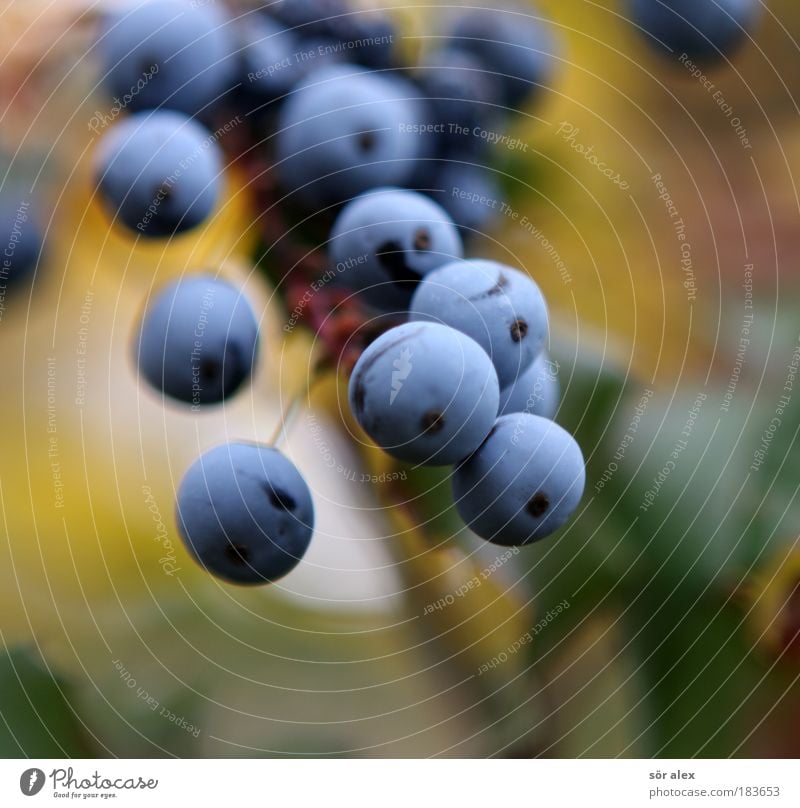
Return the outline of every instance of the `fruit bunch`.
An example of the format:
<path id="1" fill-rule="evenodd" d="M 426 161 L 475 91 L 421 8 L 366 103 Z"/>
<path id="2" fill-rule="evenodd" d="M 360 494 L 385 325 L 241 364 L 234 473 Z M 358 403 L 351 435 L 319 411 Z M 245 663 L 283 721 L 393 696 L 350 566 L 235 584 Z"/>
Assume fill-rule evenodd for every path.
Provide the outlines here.
<path id="1" fill-rule="evenodd" d="M 501 193 L 489 168 L 491 144 L 505 137 L 510 115 L 535 103 L 553 76 L 557 43 L 549 25 L 523 8 L 461 9 L 416 65 L 405 63 L 393 22 L 384 14 L 353 9 L 345 0 L 281 0 L 235 13 L 220 2 L 136 0 L 107 19 L 98 41 L 107 86 L 124 110 L 123 119 L 104 133 L 94 158 L 98 193 L 114 223 L 139 239 L 171 239 L 191 231 L 211 217 L 222 196 L 225 166 L 236 161 L 248 172 L 262 244 L 256 261 L 270 274 L 289 311 L 296 310 L 326 350 L 323 364 L 349 375 L 349 401 L 354 418 L 372 441 L 398 460 L 417 465 L 451 466 L 455 505 L 466 524 L 485 540 L 504 545 L 526 545 L 560 528 L 578 507 L 585 484 L 584 458 L 575 440 L 553 421 L 559 396 L 555 367 L 545 352 L 549 328 L 547 307 L 538 286 L 525 272 L 496 262 L 464 257 L 472 235 L 486 229 Z M 188 549 L 209 572 L 233 583 L 256 584 L 278 580 L 300 561 L 313 535 L 314 511 L 310 489 L 295 466 L 275 447 L 236 442 L 206 452 L 188 471 L 178 492 L 177 522 Z M 243 294 L 206 267 L 160 291 L 145 313 L 133 344 L 141 378 L 163 395 L 195 410 L 216 406 L 240 390 L 253 373 L 260 348 L 258 319 Z M 649 3 L 632 2 L 644 28 L 655 21 Z"/>

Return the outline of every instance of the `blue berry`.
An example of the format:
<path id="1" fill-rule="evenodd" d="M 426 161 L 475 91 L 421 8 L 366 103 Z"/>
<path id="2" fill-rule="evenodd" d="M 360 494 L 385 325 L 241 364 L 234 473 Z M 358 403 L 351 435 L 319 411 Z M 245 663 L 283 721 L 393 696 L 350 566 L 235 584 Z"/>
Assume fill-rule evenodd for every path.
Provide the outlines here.
<path id="1" fill-rule="evenodd" d="M 552 362 L 545 351 L 542 351 L 529 368 L 525 371 L 510 385 L 501 391 L 499 410 L 501 414 L 520 413 L 527 413 L 553 419 L 558 409 L 560 394 L 560 387 L 557 374 L 558 368 L 557 363 Z"/>
<path id="2" fill-rule="evenodd" d="M 182 279 L 170 285 L 159 294 L 144 316 L 135 348 L 139 372 L 154 388 L 180 401 L 192 404 L 196 408 L 201 405 L 218 403 L 230 396 L 250 377 L 257 357 L 259 341 L 258 327 L 252 310 L 240 291 L 223 281 L 207 276 Z"/>
<path id="3" fill-rule="evenodd" d="M 383 310 L 406 310 L 418 283 L 428 272 L 463 255 L 463 245 L 453 222 L 437 204 L 421 194 L 411 191 L 393 188 L 382 188 L 361 195 L 346 205 L 339 215 L 333 227 L 329 249 L 330 258 L 346 284 L 359 290 L 370 303 Z"/>
<path id="4" fill-rule="evenodd" d="M 34 273 L 43 249 L 42 235 L 29 203 L 20 197 L 3 192 L 0 196 L 0 300 L 4 300 L 6 290 L 26 282 Z"/>
<path id="5" fill-rule="evenodd" d="M 432 186 L 435 194 L 434 198 L 449 214 L 457 226 L 468 233 L 484 233 L 496 219 L 503 199 L 503 194 L 490 169 L 477 165 L 452 161 L 441 163 L 433 177 Z"/>
<path id="6" fill-rule="evenodd" d="M 494 363 L 501 387 L 507 386 L 529 367 L 542 350 L 548 331 L 548 316 L 545 301 L 536 283 L 524 273 L 492 261 L 478 260 L 464 260 L 450 263 L 426 275 L 412 298 L 410 314 L 412 320 L 443 323 L 468 335 L 484 348 Z"/>
<path id="7" fill-rule="evenodd" d="M 199 124 L 177 112 L 159 111 L 134 115 L 117 125 L 102 138 L 95 159 L 95 171 L 101 196 L 116 218 L 132 231 L 147 237 L 163 237 L 187 231 L 202 223 L 213 211 L 221 192 L 222 154 L 212 136 Z"/>
<path id="8" fill-rule="evenodd" d="M 357 10 L 342 0 L 283 0 L 266 7 L 268 12 L 303 39 L 328 41 L 331 47 L 347 54 L 349 60 L 361 65 L 375 69 L 383 69 L 391 64 L 395 31 L 391 21 L 383 14 L 374 10 Z"/>
<path id="9" fill-rule="evenodd" d="M 266 12 L 277 19 L 288 28 L 296 29 L 298 35 L 307 37 L 311 36 L 332 37 L 338 26 L 342 24 L 336 21 L 350 12 L 350 8 L 346 0 L 277 0 L 263 6 Z"/>
<path id="10" fill-rule="evenodd" d="M 487 439 L 479 449 L 456 469 L 453 476 L 453 488 L 457 510 L 467 525 L 479 536 L 496 544 L 511 546 L 521 546 L 544 538 L 563 526 L 579 505 L 585 486 L 585 462 L 578 444 L 563 428 L 548 419 L 525 413 L 500 416 Z"/>
<path id="11" fill-rule="evenodd" d="M 518 108 L 542 92 L 542 86 L 547 84 L 553 71 L 557 47 L 550 24 L 532 15 L 530 9 L 512 6 L 496 8 L 470 9 L 460 12 L 451 32 L 450 42 L 453 46 L 473 53 L 481 60 L 488 70 L 495 74 L 502 84 L 502 99 L 509 107 Z"/>
<path id="12" fill-rule="evenodd" d="M 109 18 L 100 45 L 104 63 L 104 77 L 111 94 L 130 110 L 137 111 L 163 107 L 177 110 L 188 115 L 198 114 L 216 101 L 229 89 L 235 68 L 232 28 L 219 3 L 194 3 L 187 0 L 136 0 Z"/>
<path id="13" fill-rule="evenodd" d="M 498 409 L 499 391 L 496 374 L 486 354 L 474 341 L 457 331 L 434 323 L 408 323 L 389 330 L 368 347 L 355 366 L 349 385 L 350 406 L 357 421 L 376 444 L 398 459 L 429 465 L 447 465 L 463 459 L 481 444 L 494 423 Z"/>
<path id="14" fill-rule="evenodd" d="M 300 44 L 296 36 L 266 16 L 260 16 L 247 19 L 240 36 L 241 93 L 246 99 L 262 104 L 269 103 L 285 95 L 304 77 L 308 67 L 300 60 Z"/>
<path id="15" fill-rule="evenodd" d="M 229 443 L 206 452 L 187 471 L 180 486 L 177 501 L 177 526 L 188 550 L 203 567 L 213 575 L 231 583 L 252 585 L 273 582 L 283 577 L 297 565 L 307 550 L 313 534 L 314 514 L 312 498 L 307 484 L 293 463 L 275 449 L 246 443 Z"/>
<path id="16" fill-rule="evenodd" d="M 757 19 L 760 3 L 755 0 L 658 0 L 630 0 L 631 16 L 634 23 L 642 28 L 651 44 L 662 54 L 676 60 L 686 53 L 692 60 L 702 63 L 717 61 L 730 54 L 742 41 Z"/>
<path id="17" fill-rule="evenodd" d="M 403 185 L 412 174 L 421 149 L 421 140 L 411 127 L 419 122 L 421 114 L 417 100 L 409 96 L 406 83 L 350 65 L 333 65 L 316 71 L 296 89 L 281 111 L 277 137 L 277 169 L 283 186 L 310 207 L 341 202 L 372 188 L 385 185 Z"/>
<path id="18" fill-rule="evenodd" d="M 498 111 L 497 106 L 500 89 L 498 77 L 487 71 L 483 64 L 476 56 L 458 48 L 446 47 L 432 53 L 414 74 L 417 82 L 430 102 L 431 122 L 438 130 L 441 152 L 449 156 L 482 153 L 489 141 L 479 136 L 482 131 L 495 131 L 498 126 Z"/>

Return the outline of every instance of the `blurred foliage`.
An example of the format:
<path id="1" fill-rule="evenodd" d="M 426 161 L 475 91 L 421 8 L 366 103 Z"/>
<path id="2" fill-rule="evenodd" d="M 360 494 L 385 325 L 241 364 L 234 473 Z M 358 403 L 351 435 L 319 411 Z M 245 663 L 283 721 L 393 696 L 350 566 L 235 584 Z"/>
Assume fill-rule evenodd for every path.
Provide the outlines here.
<path id="1" fill-rule="evenodd" d="M 1 84 L 20 96 L 1 141 L 15 174 L 46 163 L 42 179 L 51 208 L 48 261 L 30 299 L 18 298 L 0 323 L 4 347 L 4 448 L 0 458 L 0 611 L 5 652 L 0 663 L 0 751 L 7 756 L 117 755 L 612 756 L 797 755 L 798 504 L 800 403 L 793 397 L 761 467 L 749 468 L 777 406 L 797 339 L 796 279 L 798 126 L 796 56 L 800 14 L 791 0 L 772 1 L 755 42 L 712 78 L 746 123 L 755 148 L 746 152 L 700 84 L 658 62 L 619 14 L 619 2 L 542 2 L 565 38 L 561 81 L 538 108 L 514 124 L 528 151 L 498 154 L 497 168 L 513 209 L 531 217 L 539 238 L 507 216 L 475 250 L 527 268 L 542 286 L 554 313 L 553 355 L 560 362 L 564 400 L 557 419 L 576 434 L 588 460 L 587 495 L 578 518 L 552 539 L 499 563 L 503 548 L 486 547 L 454 520 L 446 471 L 417 472 L 392 485 L 359 485 L 326 468 L 302 421 L 286 437 L 328 515 L 304 574 L 263 592 L 235 590 L 207 580 L 181 550 L 172 522 L 172 495 L 183 470 L 203 448 L 231 437 L 269 439 L 290 396 L 302 387 L 316 349 L 309 334 L 283 335 L 281 306 L 249 262 L 254 246 L 247 179 L 233 166 L 224 205 L 206 229 L 163 246 L 133 242 L 112 228 L 89 193 L 87 120 L 105 99 L 83 93 L 92 65 L 62 70 L 91 38 L 89 14 L 34 72 L 29 37 L 4 55 L 27 80 Z M 244 285 L 261 313 L 267 345 L 253 392 L 208 415 L 191 417 L 138 387 L 128 355 L 132 325 L 153 289 L 176 274 L 211 266 Z M 368 449 L 352 449 L 341 380 L 328 376 L 305 403 L 339 428 L 330 445 L 353 473 L 409 472 Z M 739 346 L 744 264 L 755 266 L 756 315 L 753 338 L 730 407 L 722 407 Z M 686 295 L 672 223 L 650 177 L 660 172 L 689 230 L 698 297 Z M 556 131 L 565 120 L 631 183 L 624 193 L 588 164 Z M 57 443 L 65 507 L 55 507 L 48 433 L 48 362 L 55 368 Z M 91 314 L 85 405 L 74 404 L 78 320 L 88 298 Z M 142 492 L 151 489 L 181 570 L 166 576 L 159 561 L 167 550 Z M 505 663 L 476 674 L 565 602 L 570 605 Z M 641 508 L 685 431 L 699 394 L 706 397 L 692 418 L 691 435 L 647 509 Z M 409 51 L 428 45 L 423 15 L 405 9 Z M 336 554 L 353 545 L 371 556 L 360 571 Z M 629 444 L 619 454 L 646 391 L 652 391 Z M 552 245 L 570 272 L 566 283 L 541 239 Z M 51 155 L 52 132 L 64 127 Z"/>

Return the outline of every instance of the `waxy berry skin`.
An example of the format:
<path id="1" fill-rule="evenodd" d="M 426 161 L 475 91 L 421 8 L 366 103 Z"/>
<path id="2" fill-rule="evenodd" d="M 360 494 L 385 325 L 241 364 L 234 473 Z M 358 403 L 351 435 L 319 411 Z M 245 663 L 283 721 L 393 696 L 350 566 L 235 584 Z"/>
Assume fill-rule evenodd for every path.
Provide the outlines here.
<path id="1" fill-rule="evenodd" d="M 564 525 L 578 507 L 585 487 L 585 463 L 581 450 L 573 437 L 553 421 L 526 412 L 501 416 L 487 439 L 476 452 L 455 469 L 452 483 L 457 510 L 464 521 L 478 536 L 493 543 L 506 546 L 520 546 L 535 542 L 551 534 Z"/>
<path id="2" fill-rule="evenodd" d="M 101 199 L 117 221 L 136 234 L 148 238 L 162 238 L 186 232 L 203 223 L 212 213 L 222 192 L 222 153 L 211 135 L 204 127 L 180 113 L 165 111 L 137 113 L 116 125 L 105 134 L 99 144 L 95 158 L 95 174 Z"/>
<path id="3" fill-rule="evenodd" d="M 462 333 L 435 323 L 408 323 L 389 330 L 371 344 L 356 364 L 349 384 L 349 400 L 353 415 L 371 439 L 393 457 L 410 462 L 431 465 L 448 465 L 459 461 L 477 449 L 488 433 L 496 417 L 499 399 L 499 385 L 491 361 L 479 345 Z"/>
<path id="4" fill-rule="evenodd" d="M 463 244 L 454 223 L 440 206 L 420 193 L 394 188 L 381 188 L 359 196 L 343 208 L 334 225 L 329 246 L 329 252 L 333 266 L 344 269 L 338 273 L 344 283 L 362 292 L 365 299 L 378 308 L 387 311 L 406 310 L 420 280 L 430 271 L 463 255 Z"/>
<path id="5" fill-rule="evenodd" d="M 144 315 L 135 345 L 136 359 L 140 374 L 157 390 L 181 402 L 198 407 L 222 402 L 234 394 L 252 374 L 259 350 L 259 331 L 252 309 L 240 291 L 228 283 L 209 276 L 190 276 L 169 285 L 158 294 Z"/>
<path id="6" fill-rule="evenodd" d="M 560 394 L 560 387 L 557 374 L 557 364 L 551 361 L 546 352 L 542 351 L 530 367 L 525 371 L 509 386 L 500 391 L 500 414 L 523 412 L 541 416 L 552 420 L 558 410 Z"/>
<path id="7" fill-rule="evenodd" d="M 103 78 L 111 95 L 131 111 L 171 109 L 193 116 L 206 112 L 229 90 L 235 73 L 235 46 L 233 28 L 219 3 L 199 3 L 188 0 L 135 0 L 109 16 L 98 44 L 103 60 Z"/>
<path id="8" fill-rule="evenodd" d="M 311 493 L 304 479 L 293 463 L 276 449 L 245 443 L 230 443 L 215 448 L 202 455 L 187 471 L 180 485 L 177 502 L 177 525 L 186 547 L 199 564 L 212 574 L 230 583 L 256 585 L 273 582 L 285 576 L 299 563 L 309 546 L 314 530 L 314 511 Z"/>
<path id="9" fill-rule="evenodd" d="M 428 274 L 419 286 L 412 299 L 410 311 L 411 320 L 443 323 L 468 335 L 482 346 L 494 362 L 501 388 L 509 385 L 528 368 L 541 351 L 548 333 L 548 316 L 546 304 L 537 284 L 526 274 L 496 262 L 483 260 L 464 260 L 450 263 Z"/>
<path id="10" fill-rule="evenodd" d="M 368 190 L 387 185 L 403 185 L 412 175 L 425 144 L 414 129 L 423 117 L 417 92 L 409 89 L 405 81 L 352 65 L 329 65 L 315 71 L 291 93 L 280 113 L 276 138 L 276 169 L 282 185 L 287 192 L 311 209 L 346 201 Z"/>

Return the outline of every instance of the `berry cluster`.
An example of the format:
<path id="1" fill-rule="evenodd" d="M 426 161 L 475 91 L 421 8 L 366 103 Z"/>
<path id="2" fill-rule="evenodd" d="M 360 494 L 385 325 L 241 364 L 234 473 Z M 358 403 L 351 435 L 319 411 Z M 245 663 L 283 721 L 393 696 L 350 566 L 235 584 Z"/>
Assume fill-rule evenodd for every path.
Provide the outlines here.
<path id="1" fill-rule="evenodd" d="M 477 201 L 501 195 L 486 164 L 489 145 L 502 137 L 510 114 L 534 102 L 550 81 L 558 45 L 548 24 L 520 7 L 462 10 L 415 67 L 402 63 L 394 24 L 382 13 L 354 10 L 346 0 L 278 0 L 233 17 L 221 3 L 180 0 L 141 0 L 107 18 L 99 43 L 107 86 L 133 113 L 103 136 L 95 156 L 96 187 L 107 211 L 117 224 L 143 239 L 172 238 L 205 223 L 221 199 L 225 161 L 238 160 L 250 173 L 267 253 L 288 309 L 321 270 L 336 266 L 336 279 L 307 306 L 307 322 L 327 348 L 331 364 L 351 373 L 348 396 L 354 417 L 373 442 L 397 459 L 419 465 L 452 465 L 455 501 L 462 518 L 479 536 L 498 544 L 525 545 L 561 527 L 578 507 L 585 481 L 584 459 L 574 439 L 551 420 L 558 406 L 558 381 L 544 349 L 548 334 L 548 310 L 536 282 L 519 270 L 487 260 L 465 259 L 465 238 L 487 226 L 493 208 Z M 314 518 L 311 493 L 296 467 L 274 447 L 232 442 L 202 455 L 185 475 L 177 499 L 178 526 L 190 552 L 212 573 L 234 583 L 275 581 L 295 567 L 310 543 Z M 224 402 L 252 376 L 260 348 L 257 318 L 241 292 L 212 274 L 197 274 L 162 289 L 143 315 L 133 351 L 142 378 L 164 395 L 197 409 Z M 746 13 L 728 9 L 724 24 L 693 10 L 682 20 L 703 37 L 706 20 L 718 33 L 708 43 L 721 50 L 734 40 L 722 27 L 747 22 Z M 663 4 L 632 1 L 633 16 L 647 32 L 660 24 L 671 48 L 681 39 L 673 21 L 658 22 Z M 318 239 L 321 220 L 327 249 L 306 249 L 297 239 Z M 230 137 L 224 120 L 246 121 Z M 675 3 L 693 9 L 718 3 Z"/>

